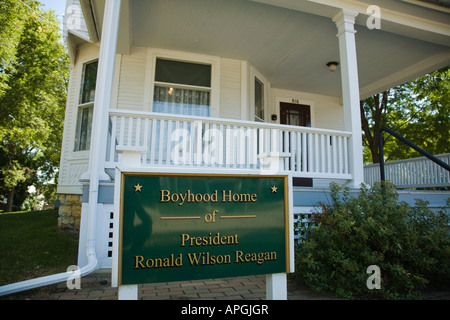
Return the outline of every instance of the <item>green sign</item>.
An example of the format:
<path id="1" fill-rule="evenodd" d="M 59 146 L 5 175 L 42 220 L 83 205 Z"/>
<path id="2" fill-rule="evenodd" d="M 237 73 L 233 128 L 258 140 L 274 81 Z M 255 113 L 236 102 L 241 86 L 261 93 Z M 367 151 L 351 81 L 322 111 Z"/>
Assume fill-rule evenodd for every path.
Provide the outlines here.
<path id="1" fill-rule="evenodd" d="M 212 175 L 143 174 L 122 173 L 119 257 L 119 285 L 127 285 L 147 283 L 192 280 L 289 272 L 289 260 L 287 176 Z"/>

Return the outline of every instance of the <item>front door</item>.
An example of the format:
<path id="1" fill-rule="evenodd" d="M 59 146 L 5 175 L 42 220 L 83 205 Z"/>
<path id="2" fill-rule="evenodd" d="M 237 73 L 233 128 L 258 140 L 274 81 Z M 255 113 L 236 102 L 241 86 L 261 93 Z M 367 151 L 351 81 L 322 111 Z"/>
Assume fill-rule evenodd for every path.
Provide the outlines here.
<path id="1" fill-rule="evenodd" d="M 306 105 L 281 102 L 280 103 L 280 124 L 311 127 L 311 123 L 310 106 Z"/>
<path id="2" fill-rule="evenodd" d="M 306 105 L 290 103 L 280 102 L 280 124 L 311 127 L 311 121 L 310 106 Z M 313 180 L 310 178 L 306 178 L 294 177 L 293 182 L 294 186 L 311 187 L 313 186 Z"/>

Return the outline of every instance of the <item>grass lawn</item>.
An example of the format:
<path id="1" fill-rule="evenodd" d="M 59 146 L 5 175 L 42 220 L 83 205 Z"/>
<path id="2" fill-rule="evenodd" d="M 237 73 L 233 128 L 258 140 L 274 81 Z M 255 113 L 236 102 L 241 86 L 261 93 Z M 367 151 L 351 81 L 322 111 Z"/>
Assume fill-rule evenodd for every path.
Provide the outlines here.
<path id="1" fill-rule="evenodd" d="M 77 265 L 78 237 L 72 234 L 62 232 L 58 230 L 58 214 L 56 210 L 49 210 L 45 211 L 5 213 L 0 213 L 0 286 L 16 282 L 66 271 L 69 265 Z"/>

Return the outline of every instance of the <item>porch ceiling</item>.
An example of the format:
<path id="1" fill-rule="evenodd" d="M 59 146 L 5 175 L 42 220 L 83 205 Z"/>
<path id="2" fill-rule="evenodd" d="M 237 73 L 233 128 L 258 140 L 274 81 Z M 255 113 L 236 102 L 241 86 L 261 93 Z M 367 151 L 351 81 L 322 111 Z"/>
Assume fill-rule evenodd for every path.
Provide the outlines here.
<path id="1" fill-rule="evenodd" d="M 270 5 L 275 3 L 280 6 L 291 1 L 261 1 L 265 3 L 244 0 L 123 0 L 128 16 L 121 20 L 121 29 L 129 27 L 131 38 L 124 41 L 136 46 L 147 46 L 212 55 L 249 61 L 253 65 L 271 82 L 272 87 L 317 93 L 333 96 L 341 96 L 340 71 L 331 73 L 325 64 L 330 61 L 339 61 L 339 54 L 337 28 L 330 18 L 331 14 L 339 12 L 338 8 L 317 4 L 318 1 L 302 1 L 294 3 L 308 3 L 305 7 L 292 8 Z M 424 35 L 415 38 L 411 37 L 412 30 L 402 31 L 400 27 L 392 28 L 392 21 L 382 21 L 387 30 L 369 30 L 362 21 L 358 21 L 356 33 L 360 87 L 362 97 L 368 96 L 450 64 L 450 39 L 441 41 L 445 36 L 431 42 L 423 40 Z M 98 27 L 101 23 L 103 1 L 94 1 L 94 9 Z M 119 39 L 119 47 L 123 46 L 123 39 Z M 439 15 L 447 14 L 439 11 Z"/>

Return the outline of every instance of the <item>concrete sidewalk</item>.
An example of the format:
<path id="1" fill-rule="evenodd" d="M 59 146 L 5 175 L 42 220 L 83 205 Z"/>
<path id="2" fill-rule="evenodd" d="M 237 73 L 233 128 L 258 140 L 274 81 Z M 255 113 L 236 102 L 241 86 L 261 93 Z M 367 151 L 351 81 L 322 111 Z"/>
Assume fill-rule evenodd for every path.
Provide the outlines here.
<path id="1" fill-rule="evenodd" d="M 252 276 L 218 279 L 163 283 L 139 285 L 139 292 L 138 299 L 143 300 L 266 300 L 266 286 L 265 275 L 261 276 Z M 81 289 L 68 289 L 65 282 L 55 285 L 3 297 L 0 300 L 118 300 L 117 288 L 111 288 L 111 275 L 109 271 L 98 271 L 81 279 Z M 288 300 L 339 300 L 334 294 L 318 293 L 298 283 L 288 281 Z M 424 300 L 450 300 L 450 292 L 430 291 L 423 295 Z"/>

